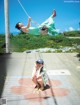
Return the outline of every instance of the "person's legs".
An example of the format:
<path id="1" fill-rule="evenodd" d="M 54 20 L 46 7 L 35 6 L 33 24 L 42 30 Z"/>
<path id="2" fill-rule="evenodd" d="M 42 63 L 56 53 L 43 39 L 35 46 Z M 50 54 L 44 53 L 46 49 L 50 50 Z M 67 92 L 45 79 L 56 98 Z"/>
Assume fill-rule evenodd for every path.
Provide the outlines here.
<path id="1" fill-rule="evenodd" d="M 56 17 L 56 10 L 54 9 L 52 13 L 52 16 L 53 18 Z"/>
<path id="2" fill-rule="evenodd" d="M 37 84 L 37 80 L 36 76 L 32 78 L 32 81 L 36 84 Z"/>
<path id="3" fill-rule="evenodd" d="M 53 35 L 57 33 L 55 27 L 54 22 L 54 18 L 56 15 L 56 11 L 54 10 L 51 16 L 38 27 L 40 28 L 44 26 L 46 26 L 48 28 L 48 32 Z"/>
<path id="4" fill-rule="evenodd" d="M 41 86 L 38 81 L 36 77 L 36 76 L 32 78 L 32 80 L 36 86 L 34 87 L 37 88 L 39 89 Z"/>
<path id="5" fill-rule="evenodd" d="M 49 26 L 54 24 L 54 20 L 53 20 L 56 15 L 56 10 L 53 10 L 52 14 L 47 20 L 42 23 L 39 27 L 44 26 L 44 25 L 48 27 Z"/>
<path id="6" fill-rule="evenodd" d="M 54 10 L 51 16 L 39 26 L 37 28 L 33 27 L 30 27 L 29 30 L 29 34 L 38 35 L 42 34 L 41 33 L 41 30 L 43 26 L 46 26 L 48 28 L 48 32 L 53 35 L 53 34 L 57 33 L 55 27 L 54 22 L 54 18 L 56 15 L 56 11 Z"/>
<path id="7" fill-rule="evenodd" d="M 42 78 L 43 77 L 39 77 L 37 80 L 41 87 L 39 88 L 42 90 L 44 90 L 44 82 Z"/>
<path id="8" fill-rule="evenodd" d="M 47 20 L 42 23 L 39 27 L 47 26 L 47 27 L 52 24 L 54 24 L 54 21 L 52 15 L 47 19 Z"/>

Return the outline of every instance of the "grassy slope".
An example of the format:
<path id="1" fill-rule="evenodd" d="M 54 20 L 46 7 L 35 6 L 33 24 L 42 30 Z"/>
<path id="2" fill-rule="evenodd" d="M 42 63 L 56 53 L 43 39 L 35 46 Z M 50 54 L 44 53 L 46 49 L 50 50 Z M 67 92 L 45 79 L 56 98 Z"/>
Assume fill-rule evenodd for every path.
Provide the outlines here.
<path id="1" fill-rule="evenodd" d="M 4 48 L 1 47 L 5 47 L 2 45 L 4 45 L 5 41 L 5 36 L 2 34 L 0 34 L 0 53 L 4 53 Z"/>
<path id="2" fill-rule="evenodd" d="M 80 32 L 78 31 L 72 31 L 70 32 L 65 32 L 62 34 L 60 34 L 56 36 L 48 36 L 50 35 L 42 36 L 37 36 L 24 34 L 20 34 L 15 36 L 11 35 L 10 42 L 11 40 L 11 47 L 13 51 L 23 52 L 23 51 L 32 49 L 43 48 L 47 47 L 50 48 L 58 48 L 68 46 L 80 45 L 80 39 L 70 39 L 66 37 L 72 37 L 72 36 L 76 37 L 80 37 Z M 4 38 L 1 34 L 0 37 L 0 49 L 1 47 L 4 42 Z"/>

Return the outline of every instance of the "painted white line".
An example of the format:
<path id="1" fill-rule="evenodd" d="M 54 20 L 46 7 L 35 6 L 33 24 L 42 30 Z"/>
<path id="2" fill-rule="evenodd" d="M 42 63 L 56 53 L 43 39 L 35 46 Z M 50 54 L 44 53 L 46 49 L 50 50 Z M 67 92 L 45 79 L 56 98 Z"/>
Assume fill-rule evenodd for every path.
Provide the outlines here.
<path id="1" fill-rule="evenodd" d="M 77 71 L 80 71 L 80 66 L 77 66 Z"/>
<path id="2" fill-rule="evenodd" d="M 77 66 L 77 69 L 80 69 L 80 66 Z"/>
<path id="3" fill-rule="evenodd" d="M 49 75 L 71 75 L 70 71 L 65 69 L 61 69 L 59 70 L 48 70 L 47 73 Z"/>

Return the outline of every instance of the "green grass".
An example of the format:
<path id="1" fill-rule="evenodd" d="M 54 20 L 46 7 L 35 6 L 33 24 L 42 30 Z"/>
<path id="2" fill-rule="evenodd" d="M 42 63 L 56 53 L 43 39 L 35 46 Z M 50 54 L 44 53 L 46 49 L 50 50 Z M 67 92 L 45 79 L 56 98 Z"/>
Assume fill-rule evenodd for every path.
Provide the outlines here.
<path id="1" fill-rule="evenodd" d="M 2 34 L 0 34 L 0 54 L 3 53 L 5 53 L 5 49 L 1 47 L 4 45 L 5 41 L 5 36 Z"/>
<path id="2" fill-rule="evenodd" d="M 64 34 L 64 36 L 74 37 L 77 36 L 75 37 L 80 37 L 80 31 L 68 31 L 70 32 L 66 32 L 62 33 Z"/>
<path id="3" fill-rule="evenodd" d="M 57 52 L 61 52 L 61 50 L 59 48 L 63 47 L 61 48 L 68 46 L 66 47 L 71 47 L 76 45 L 80 45 L 80 39 L 70 39 L 66 37 L 66 36 L 71 37 L 72 35 L 76 37 L 79 36 L 80 36 L 80 32 L 78 31 L 74 31 L 74 32 L 72 31 L 70 32 L 65 32 L 65 35 L 64 34 L 64 33 L 60 34 L 56 36 L 51 36 L 47 35 L 43 36 L 39 35 L 35 36 L 33 35 L 29 35 L 21 33 L 21 34 L 15 36 L 11 35 L 10 34 L 11 38 L 10 36 L 11 47 L 12 51 L 18 52 L 22 52 L 26 50 L 36 49 L 41 48 L 46 48 L 44 47 L 50 48 L 54 48 L 58 49 Z M 4 36 L 0 35 L 0 49 L 1 47 L 4 42 Z M 79 52 L 79 49 L 76 48 L 75 52 Z M 73 52 L 75 51 L 70 51 Z"/>

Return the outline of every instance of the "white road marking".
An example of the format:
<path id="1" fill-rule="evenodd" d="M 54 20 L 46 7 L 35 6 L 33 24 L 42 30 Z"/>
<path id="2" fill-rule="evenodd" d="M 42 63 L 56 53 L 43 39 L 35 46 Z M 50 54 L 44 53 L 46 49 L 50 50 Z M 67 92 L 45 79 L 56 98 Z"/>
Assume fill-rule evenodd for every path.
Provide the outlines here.
<path id="1" fill-rule="evenodd" d="M 77 66 L 77 70 L 80 71 L 80 66 Z"/>
<path id="2" fill-rule="evenodd" d="M 48 70 L 47 73 L 49 75 L 71 75 L 70 71 L 66 69 L 60 69 L 58 70 Z"/>

